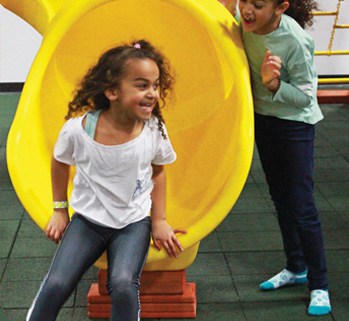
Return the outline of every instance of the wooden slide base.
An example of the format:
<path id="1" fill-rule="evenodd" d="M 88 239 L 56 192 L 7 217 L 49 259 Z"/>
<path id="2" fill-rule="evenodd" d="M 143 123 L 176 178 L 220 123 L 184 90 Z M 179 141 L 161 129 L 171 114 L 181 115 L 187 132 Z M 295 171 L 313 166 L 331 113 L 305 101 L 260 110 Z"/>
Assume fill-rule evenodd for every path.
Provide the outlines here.
<path id="1" fill-rule="evenodd" d="M 197 302 L 196 295 L 196 287 L 195 283 L 186 282 L 185 271 L 143 271 L 141 279 L 141 288 L 140 292 L 141 314 L 141 318 L 195 318 Z M 107 270 L 100 270 L 98 274 L 98 282 L 91 285 L 87 298 L 88 304 L 88 318 L 110 318 L 111 299 L 107 292 L 106 284 L 107 274 Z"/>

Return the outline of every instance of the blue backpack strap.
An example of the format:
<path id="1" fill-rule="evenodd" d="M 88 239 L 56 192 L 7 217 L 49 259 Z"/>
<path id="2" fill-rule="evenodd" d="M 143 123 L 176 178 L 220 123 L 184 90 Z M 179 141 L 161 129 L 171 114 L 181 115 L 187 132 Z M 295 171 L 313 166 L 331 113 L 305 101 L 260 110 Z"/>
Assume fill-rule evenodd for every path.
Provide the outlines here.
<path id="1" fill-rule="evenodd" d="M 96 127 L 98 120 L 99 117 L 102 110 L 97 110 L 99 111 L 92 112 L 88 112 L 86 116 L 86 121 L 84 131 L 93 139 L 94 139 Z"/>

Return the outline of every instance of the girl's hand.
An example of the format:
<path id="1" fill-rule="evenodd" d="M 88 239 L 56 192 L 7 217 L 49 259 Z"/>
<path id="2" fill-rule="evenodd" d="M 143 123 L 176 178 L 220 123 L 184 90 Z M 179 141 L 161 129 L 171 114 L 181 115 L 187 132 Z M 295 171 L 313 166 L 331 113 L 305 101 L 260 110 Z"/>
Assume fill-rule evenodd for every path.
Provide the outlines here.
<path id="1" fill-rule="evenodd" d="M 68 211 L 67 209 L 57 209 L 55 210 L 54 210 L 53 214 L 49 222 L 48 226 L 46 230 L 46 236 L 50 239 L 54 241 L 55 243 L 59 243 L 69 222 L 69 218 Z"/>
<path id="2" fill-rule="evenodd" d="M 266 88 L 272 92 L 276 92 L 278 89 L 280 85 L 280 81 L 279 77 L 281 73 L 280 70 L 281 70 L 282 62 L 280 58 L 280 57 L 274 55 L 268 50 L 265 55 L 264 59 L 261 66 L 261 75 L 262 81 Z"/>
<path id="3" fill-rule="evenodd" d="M 158 220 L 152 223 L 152 237 L 155 247 L 160 251 L 163 246 L 170 257 L 178 258 L 177 250 L 179 249 L 182 253 L 183 249 L 181 244 L 177 238 L 176 233 L 185 234 L 187 231 L 179 229 L 174 229 L 168 224 L 166 220 Z"/>

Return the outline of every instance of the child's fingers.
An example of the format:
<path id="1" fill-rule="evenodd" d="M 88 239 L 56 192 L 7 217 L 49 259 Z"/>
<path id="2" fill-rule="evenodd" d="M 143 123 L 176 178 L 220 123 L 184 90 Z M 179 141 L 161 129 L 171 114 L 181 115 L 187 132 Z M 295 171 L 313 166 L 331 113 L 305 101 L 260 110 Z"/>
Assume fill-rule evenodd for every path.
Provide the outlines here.
<path id="1" fill-rule="evenodd" d="M 168 251 L 167 251 L 171 257 L 178 257 L 177 250 L 178 248 L 182 253 L 184 249 L 179 241 L 176 236 L 176 232 L 178 234 L 186 234 L 187 232 L 186 230 L 180 229 L 174 229 L 173 232 L 173 234 L 171 238 L 167 243 L 168 247 Z"/>
<path id="2" fill-rule="evenodd" d="M 271 65 L 277 68 L 278 69 L 280 69 L 282 65 L 282 62 L 280 57 L 272 54 L 271 51 L 267 50 L 264 57 L 262 64 L 262 66 L 266 66 Z"/>
<path id="3" fill-rule="evenodd" d="M 61 238 L 61 233 L 57 230 L 54 235 L 54 239 L 53 239 L 55 243 L 59 243 L 59 242 Z"/>
<path id="4" fill-rule="evenodd" d="M 166 237 L 158 239 L 153 236 L 153 243 L 155 248 L 160 251 L 163 246 L 165 250 L 170 257 L 178 258 L 178 248 L 181 252 L 184 250 L 181 244 L 177 238 L 176 233 L 182 234 L 186 234 L 187 232 L 186 230 L 180 229 L 173 229 Z"/>
<path id="5" fill-rule="evenodd" d="M 46 231 L 46 236 L 50 239 L 56 243 L 58 243 L 61 237 L 62 233 L 58 230 L 54 228 L 51 226 L 49 226 Z"/>
<path id="6" fill-rule="evenodd" d="M 274 70 L 273 72 L 277 79 L 281 74 L 282 73 L 278 70 Z"/>
<path id="7" fill-rule="evenodd" d="M 175 258 L 177 257 L 177 253 L 175 248 L 173 244 L 174 243 L 168 242 L 164 242 L 163 244 L 165 249 L 167 253 L 170 257 L 175 257 Z"/>
<path id="8" fill-rule="evenodd" d="M 264 57 L 263 62 L 263 64 L 266 64 L 272 55 L 271 51 L 267 50 Z"/>
<path id="9" fill-rule="evenodd" d="M 53 241 L 55 241 L 54 237 L 55 235 L 55 230 L 51 225 L 47 230 L 46 234 L 49 239 Z"/>
<path id="10" fill-rule="evenodd" d="M 280 70 L 281 68 L 281 63 L 279 61 L 275 60 L 269 60 L 267 63 L 267 65 L 271 66 L 272 70 Z"/>
<path id="11" fill-rule="evenodd" d="M 48 238 L 50 237 L 50 235 L 52 227 L 49 225 L 47 228 L 45 233 Z"/>
<path id="12" fill-rule="evenodd" d="M 266 63 L 268 62 L 277 63 L 281 65 L 282 62 L 280 57 L 276 55 L 273 55 L 271 51 L 269 50 L 267 50 L 264 57 L 263 62 Z"/>
<path id="13" fill-rule="evenodd" d="M 269 55 L 269 57 L 265 63 L 267 65 L 272 65 L 274 68 L 281 69 L 282 63 L 281 59 L 279 58 L 281 57 L 271 55 L 270 57 Z"/>
<path id="14" fill-rule="evenodd" d="M 270 59 L 264 63 L 261 68 L 261 76 L 263 84 L 267 84 L 275 79 L 280 77 L 281 73 L 280 71 L 281 69 L 281 64 L 279 59 L 273 60 Z"/>
<path id="15" fill-rule="evenodd" d="M 153 239 L 153 243 L 156 249 L 160 251 L 161 249 L 161 242 L 160 242 L 154 238 Z"/>
<path id="16" fill-rule="evenodd" d="M 177 249 L 179 249 L 182 253 L 184 250 L 184 249 L 180 242 L 177 238 L 175 234 L 172 239 L 172 242 L 170 242 L 171 250 L 172 253 L 174 257 L 177 257 Z M 184 230 L 175 230 L 176 233 L 180 233 L 184 234 L 187 232 Z"/>
<path id="17" fill-rule="evenodd" d="M 174 238 L 170 245 L 171 245 L 171 248 L 172 256 L 176 258 L 178 257 L 178 249 L 181 252 L 183 252 L 183 248 L 180 243 L 177 239 L 178 238 Z"/>
<path id="18" fill-rule="evenodd" d="M 176 234 L 186 234 L 187 232 L 186 230 L 180 229 L 175 229 L 173 230 L 174 234 L 172 239 L 173 243 L 172 242 L 173 252 L 174 252 L 176 257 L 177 257 L 177 247 L 182 253 L 184 250 L 184 249 L 180 242 L 176 236 Z"/>
<path id="19" fill-rule="evenodd" d="M 274 69 L 270 71 L 269 75 L 268 79 L 269 77 L 269 81 L 271 81 L 275 79 L 275 78 L 279 78 L 280 74 L 281 76 L 280 70 L 276 69 Z"/>
<path id="20" fill-rule="evenodd" d="M 186 230 L 178 229 L 174 229 L 174 233 L 177 234 L 185 234 L 188 232 Z"/>
<path id="21" fill-rule="evenodd" d="M 180 250 L 182 253 L 184 250 L 184 248 L 183 247 L 177 238 L 176 239 L 175 237 L 174 242 L 176 245 Z"/>
<path id="22" fill-rule="evenodd" d="M 174 236 L 174 240 L 170 239 L 166 241 L 163 241 L 162 243 L 167 253 L 170 257 L 176 258 L 178 257 L 177 252 L 177 242 L 175 242 L 176 238 Z"/>
<path id="23" fill-rule="evenodd" d="M 160 242 L 162 246 L 160 247 L 163 247 L 168 255 L 171 257 L 172 257 L 172 253 L 169 243 L 168 245 L 168 241 L 162 241 L 158 240 L 159 244 Z"/>
<path id="24" fill-rule="evenodd" d="M 56 241 L 57 236 L 55 235 L 57 235 L 57 231 L 56 230 L 52 228 L 50 234 L 49 238 L 56 243 L 57 243 L 57 239 Z"/>

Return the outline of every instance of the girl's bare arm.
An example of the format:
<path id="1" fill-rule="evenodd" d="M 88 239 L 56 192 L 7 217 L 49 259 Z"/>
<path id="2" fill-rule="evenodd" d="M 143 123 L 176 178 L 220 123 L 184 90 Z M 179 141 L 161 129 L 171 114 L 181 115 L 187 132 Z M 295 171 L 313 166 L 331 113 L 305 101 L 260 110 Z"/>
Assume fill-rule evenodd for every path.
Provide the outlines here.
<path id="1" fill-rule="evenodd" d="M 66 164 L 59 162 L 53 158 L 51 164 L 52 189 L 53 195 L 53 201 L 67 201 L 67 189 L 68 185 L 69 175 L 70 166 Z M 46 231 L 46 236 L 55 242 L 58 243 L 62 237 L 65 230 L 69 222 L 68 208 L 63 208 L 59 209 L 54 209 L 52 216 L 49 222 Z"/>
<path id="2" fill-rule="evenodd" d="M 176 233 L 180 233 L 184 234 L 186 231 L 179 229 L 174 229 L 167 223 L 165 210 L 166 200 L 166 177 L 164 167 L 160 165 L 153 165 L 153 178 L 154 186 L 153 190 L 151 194 L 152 202 L 152 235 L 154 244 L 157 249 L 160 250 L 162 246 L 163 246 L 170 257 L 178 257 L 178 249 L 183 252 L 183 248 L 182 246 L 177 238 Z"/>

